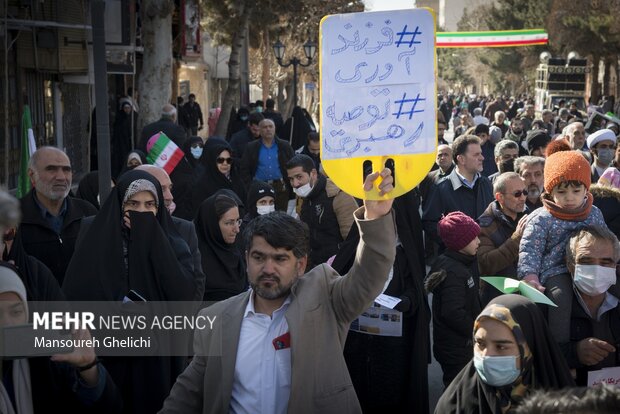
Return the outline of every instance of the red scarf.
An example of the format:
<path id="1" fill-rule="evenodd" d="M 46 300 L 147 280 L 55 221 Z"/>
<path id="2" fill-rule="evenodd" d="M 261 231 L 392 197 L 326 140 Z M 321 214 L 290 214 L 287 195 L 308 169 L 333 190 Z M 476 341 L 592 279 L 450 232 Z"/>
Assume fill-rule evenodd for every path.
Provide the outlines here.
<path id="1" fill-rule="evenodd" d="M 542 194 L 541 198 L 543 205 L 549 213 L 560 220 L 573 221 L 583 221 L 589 216 L 593 203 L 593 195 L 588 191 L 583 204 L 579 207 L 575 209 L 565 209 L 557 205 L 553 200 L 550 194 L 546 193 Z"/>

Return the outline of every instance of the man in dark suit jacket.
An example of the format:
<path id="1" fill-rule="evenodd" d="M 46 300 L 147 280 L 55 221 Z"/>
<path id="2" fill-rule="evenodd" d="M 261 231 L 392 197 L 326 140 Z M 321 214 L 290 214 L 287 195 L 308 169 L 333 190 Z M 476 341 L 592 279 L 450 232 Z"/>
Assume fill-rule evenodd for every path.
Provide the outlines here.
<path id="1" fill-rule="evenodd" d="M 165 104 L 162 109 L 161 118 L 157 121 L 144 126 L 142 130 L 140 140 L 137 146 L 137 148 L 147 153 L 146 146 L 149 139 L 154 135 L 160 132 L 164 132 L 175 144 L 181 148 L 186 139 L 186 132 L 184 128 L 176 123 L 177 119 L 177 109 L 173 106 L 169 104 Z"/>
<path id="2" fill-rule="evenodd" d="M 455 211 L 460 211 L 475 220 L 484 212 L 493 198 L 492 184 L 489 179 L 481 174 L 483 167 L 483 157 L 479 138 L 471 135 L 463 135 L 454 140 L 452 147 L 453 155 L 456 165 L 454 169 L 443 181 L 432 187 L 428 197 L 428 201 L 424 204 L 422 217 L 424 229 L 429 235 L 434 240 L 441 246 L 444 246 L 438 235 L 437 224 L 443 215 Z"/>
<path id="3" fill-rule="evenodd" d="M 51 147 L 40 147 L 31 157 L 28 168 L 28 174 L 33 185 L 33 189 L 20 200 L 22 212 L 22 220 L 19 231 L 23 246 L 27 253 L 43 262 L 51 271 L 61 286 L 68 265 L 73 254 L 77 237 L 83 217 L 96 214 L 97 210 L 89 202 L 68 196 L 71 188 L 72 180 L 72 172 L 70 160 L 64 152 L 57 148 Z"/>
<path id="4" fill-rule="evenodd" d="M 327 265 L 321 264 L 304 275 L 308 255 L 308 229 L 303 223 L 281 212 L 276 212 L 254 218 L 246 231 L 246 259 L 248 263 L 248 277 L 252 289 L 202 310 L 200 316 L 214 321 L 213 325 L 195 331 L 195 356 L 190 364 L 177 380 L 160 413 L 284 412 L 297 413 L 343 413 L 362 412 L 342 352 L 351 321 L 364 311 L 381 292 L 394 262 L 396 247 L 396 233 L 391 208 L 393 199 L 377 201 L 365 201 L 365 206 L 354 213 L 360 230 L 360 247 L 353 266 L 345 276 L 341 276 Z M 381 174 L 380 195 L 393 190 L 393 180 L 387 168 Z M 380 174 L 376 172 L 367 177 L 363 187 L 369 191 Z"/>
<path id="5" fill-rule="evenodd" d="M 240 167 L 241 178 L 247 190 L 253 180 L 265 181 L 272 186 L 276 193 L 275 204 L 277 210 L 292 212 L 295 205 L 295 197 L 289 182 L 286 178 L 287 174 L 286 163 L 295 155 L 292 147 L 288 142 L 280 139 L 275 135 L 275 123 L 269 119 L 264 119 L 259 124 L 261 135 L 260 139 L 248 143 L 244 151 Z"/>

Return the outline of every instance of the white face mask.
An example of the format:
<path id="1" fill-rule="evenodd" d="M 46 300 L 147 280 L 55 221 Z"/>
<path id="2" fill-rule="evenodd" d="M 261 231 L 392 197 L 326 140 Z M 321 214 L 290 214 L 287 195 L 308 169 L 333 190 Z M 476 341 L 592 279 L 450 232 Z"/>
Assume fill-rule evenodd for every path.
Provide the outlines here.
<path id="1" fill-rule="evenodd" d="M 610 286 L 616 284 L 616 268 L 605 267 L 598 265 L 581 265 L 579 264 L 575 266 L 574 279 L 574 283 L 578 290 L 588 295 L 595 296 L 606 292 Z"/>
<path id="2" fill-rule="evenodd" d="M 262 206 L 257 206 L 257 212 L 259 215 L 263 215 L 268 214 L 275 211 L 275 205 L 260 205 Z"/>
<path id="3" fill-rule="evenodd" d="M 304 198 L 308 196 L 312 189 L 310 183 L 308 183 L 304 185 L 297 188 L 294 188 L 293 190 L 297 196 Z"/>
<path id="4" fill-rule="evenodd" d="M 203 150 L 203 148 L 201 147 L 192 147 L 190 150 L 192 155 L 195 159 L 199 159 L 201 157 Z"/>

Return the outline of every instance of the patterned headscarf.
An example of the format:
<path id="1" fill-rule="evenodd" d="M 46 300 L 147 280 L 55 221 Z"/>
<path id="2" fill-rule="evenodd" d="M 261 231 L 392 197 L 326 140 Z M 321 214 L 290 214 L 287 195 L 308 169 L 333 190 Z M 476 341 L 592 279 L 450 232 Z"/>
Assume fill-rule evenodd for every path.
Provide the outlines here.
<path id="1" fill-rule="evenodd" d="M 150 192 L 153 196 L 157 205 L 159 204 L 159 202 L 156 188 L 150 181 L 143 179 L 139 179 L 132 182 L 128 187 L 123 198 L 123 205 L 136 194 L 140 192 L 146 191 Z"/>
<path id="2" fill-rule="evenodd" d="M 532 384 L 533 372 L 533 361 L 532 354 L 520 325 L 515 320 L 510 310 L 506 307 L 500 304 L 495 303 L 487 306 L 477 318 L 474 324 L 474 334 L 479 329 L 481 318 L 485 317 L 490 318 L 504 324 L 510 329 L 514 336 L 518 346 L 521 365 L 521 372 L 519 376 L 513 383 L 503 387 L 498 387 L 496 391 L 496 396 L 503 414 L 506 413 L 511 407 L 513 403 L 524 397 Z"/>

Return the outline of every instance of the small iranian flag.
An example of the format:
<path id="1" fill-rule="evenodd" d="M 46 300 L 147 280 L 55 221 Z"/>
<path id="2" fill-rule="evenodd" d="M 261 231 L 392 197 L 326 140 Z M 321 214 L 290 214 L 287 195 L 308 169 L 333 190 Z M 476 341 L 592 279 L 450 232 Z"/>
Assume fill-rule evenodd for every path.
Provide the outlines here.
<path id="1" fill-rule="evenodd" d="M 31 183 L 28 174 L 28 164 L 31 156 L 36 150 L 36 145 L 32 127 L 30 107 L 24 104 L 22 120 L 22 136 L 21 143 L 20 166 L 18 178 L 18 183 L 16 195 L 19 198 L 23 197 L 31 190 Z"/>
<path id="2" fill-rule="evenodd" d="M 151 164 L 161 167 L 169 174 L 171 173 L 184 156 L 183 151 L 171 140 L 163 132 L 159 132 L 151 137 L 148 142 L 147 147 L 148 148 L 147 161 Z"/>

